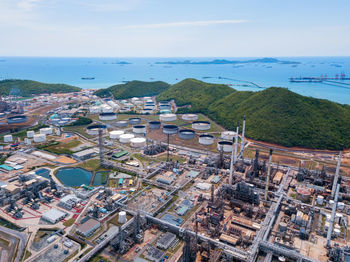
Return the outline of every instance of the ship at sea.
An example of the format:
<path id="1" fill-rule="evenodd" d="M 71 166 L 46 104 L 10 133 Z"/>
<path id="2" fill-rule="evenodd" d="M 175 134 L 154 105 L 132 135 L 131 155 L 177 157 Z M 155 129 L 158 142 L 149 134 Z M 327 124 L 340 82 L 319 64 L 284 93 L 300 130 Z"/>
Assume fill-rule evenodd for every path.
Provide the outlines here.
<path id="1" fill-rule="evenodd" d="M 96 78 L 94 77 L 83 77 L 80 79 L 85 80 L 93 80 Z"/>

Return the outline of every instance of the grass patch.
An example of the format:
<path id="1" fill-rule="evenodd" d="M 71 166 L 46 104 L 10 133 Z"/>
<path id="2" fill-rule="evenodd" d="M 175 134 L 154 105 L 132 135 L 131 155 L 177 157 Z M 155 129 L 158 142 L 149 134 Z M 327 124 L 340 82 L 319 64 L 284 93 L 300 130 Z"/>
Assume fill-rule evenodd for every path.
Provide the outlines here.
<path id="1" fill-rule="evenodd" d="M 8 247 L 10 243 L 8 243 L 10 242 L 2 238 L 0 238 L 0 243 L 7 247 Z"/>
<path id="2" fill-rule="evenodd" d="M 75 218 L 71 218 L 67 220 L 63 223 L 64 226 L 69 227 L 73 225 L 76 219 Z"/>
<path id="3" fill-rule="evenodd" d="M 19 227 L 7 220 L 0 217 L 0 225 L 5 227 L 11 229 L 18 231 L 22 231 L 26 228 L 23 228 Z"/>
<path id="4" fill-rule="evenodd" d="M 93 138 L 93 136 L 89 135 L 86 133 L 86 129 L 87 125 L 83 126 L 66 126 L 62 129 L 66 132 L 74 132 L 78 133 L 87 138 Z"/>
<path id="5" fill-rule="evenodd" d="M 100 169 L 100 160 L 98 159 L 91 159 L 86 161 L 85 161 L 78 165 L 78 167 L 81 167 L 87 169 L 91 171 L 96 171 Z"/>
<path id="6" fill-rule="evenodd" d="M 55 145 L 51 145 L 42 149 L 52 153 L 60 155 L 61 154 L 73 155 L 71 154 L 75 153 L 71 150 L 70 149 L 75 147 L 81 144 L 82 143 L 78 140 L 76 140 L 66 143 L 59 143 Z"/>

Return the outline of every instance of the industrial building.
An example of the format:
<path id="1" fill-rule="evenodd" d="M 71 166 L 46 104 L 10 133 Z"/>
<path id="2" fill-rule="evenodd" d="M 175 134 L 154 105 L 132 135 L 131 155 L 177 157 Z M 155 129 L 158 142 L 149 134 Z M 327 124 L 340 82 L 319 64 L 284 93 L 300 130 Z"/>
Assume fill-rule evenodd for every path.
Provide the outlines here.
<path id="1" fill-rule="evenodd" d="M 165 250 L 167 250 L 173 243 L 176 239 L 176 235 L 170 232 L 166 232 L 157 242 L 156 244 L 158 248 Z"/>
<path id="2" fill-rule="evenodd" d="M 43 214 L 42 217 L 42 219 L 49 222 L 53 224 L 55 224 L 65 218 L 68 214 L 64 212 L 54 208 L 51 209 Z"/>
<path id="3" fill-rule="evenodd" d="M 96 148 L 89 148 L 91 149 L 86 149 L 75 153 L 71 156 L 76 159 L 82 161 L 89 159 L 98 155 L 99 150 Z"/>
<path id="4" fill-rule="evenodd" d="M 76 230 L 77 234 L 81 235 L 85 237 L 89 237 L 97 230 L 101 227 L 101 226 L 100 222 L 95 219 L 91 218 L 89 218 L 89 219 L 85 221 L 81 224 L 78 226 Z"/>
<path id="5" fill-rule="evenodd" d="M 58 205 L 61 207 L 66 208 L 64 209 L 70 210 L 76 206 L 77 204 L 81 202 L 81 199 L 72 194 L 68 195 L 67 195 L 61 198 Z"/>

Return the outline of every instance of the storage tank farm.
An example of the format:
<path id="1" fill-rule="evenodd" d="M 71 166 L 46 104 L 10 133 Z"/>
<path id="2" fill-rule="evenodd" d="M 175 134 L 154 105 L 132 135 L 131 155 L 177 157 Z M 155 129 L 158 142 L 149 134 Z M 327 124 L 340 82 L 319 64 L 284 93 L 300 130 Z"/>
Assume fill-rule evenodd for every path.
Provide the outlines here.
<path id="1" fill-rule="evenodd" d="M 180 130 L 178 134 L 180 139 L 186 140 L 190 140 L 195 138 L 195 131 L 188 129 L 183 129 L 181 130 Z"/>

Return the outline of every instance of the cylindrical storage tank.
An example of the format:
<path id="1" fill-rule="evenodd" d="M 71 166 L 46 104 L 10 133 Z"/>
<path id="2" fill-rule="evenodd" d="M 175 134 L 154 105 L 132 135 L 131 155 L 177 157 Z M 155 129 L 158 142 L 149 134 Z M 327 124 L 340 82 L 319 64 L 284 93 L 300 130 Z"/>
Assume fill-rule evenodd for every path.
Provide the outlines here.
<path id="1" fill-rule="evenodd" d="M 334 228 L 333 232 L 335 236 L 335 237 L 339 237 L 341 233 L 341 230 L 338 228 Z"/>
<path id="2" fill-rule="evenodd" d="M 130 139 L 130 146 L 133 147 L 138 148 L 145 147 L 146 145 L 146 140 L 145 138 L 141 138 L 137 137 L 139 138 L 134 138 Z"/>
<path id="3" fill-rule="evenodd" d="M 335 223 L 340 224 L 341 221 L 343 217 L 343 215 L 339 213 L 336 213 L 334 220 Z"/>
<path id="4" fill-rule="evenodd" d="M 127 218 L 126 213 L 125 211 L 120 211 L 118 215 L 118 223 L 123 224 L 127 222 Z"/>
<path id="5" fill-rule="evenodd" d="M 345 204 L 342 202 L 338 202 L 337 208 L 340 210 L 343 210 L 345 208 Z"/>
<path id="6" fill-rule="evenodd" d="M 334 204 L 334 200 L 329 200 L 329 204 L 330 208 L 332 208 Z"/>
<path id="7" fill-rule="evenodd" d="M 109 133 L 110 139 L 119 139 L 120 135 L 124 134 L 125 132 L 121 130 L 114 130 Z"/>
<path id="8" fill-rule="evenodd" d="M 92 125 L 91 125 L 87 127 L 86 126 L 86 130 L 87 134 L 92 135 L 98 135 L 99 133 L 99 129 L 102 129 L 102 133 L 105 134 L 107 129 L 107 126 L 106 125 L 94 124 Z"/>
<path id="9" fill-rule="evenodd" d="M 150 121 L 149 124 L 149 128 L 152 129 L 160 129 L 161 126 L 161 122 L 159 121 Z"/>
<path id="10" fill-rule="evenodd" d="M 133 132 L 137 134 L 142 134 L 146 133 L 146 126 L 144 125 L 137 125 L 133 126 Z"/>
<path id="11" fill-rule="evenodd" d="M 115 124 L 116 127 L 127 127 L 128 125 L 128 121 L 124 120 L 119 120 L 121 121 L 116 121 Z"/>
<path id="12" fill-rule="evenodd" d="M 175 125 L 164 125 L 163 128 L 163 133 L 165 134 L 174 135 L 172 134 L 177 134 L 178 130 L 178 127 Z"/>
<path id="13" fill-rule="evenodd" d="M 20 115 L 16 116 L 12 116 L 7 118 L 7 122 L 8 124 L 12 124 L 23 123 L 27 121 L 27 117 L 24 115 Z"/>
<path id="14" fill-rule="evenodd" d="M 201 135 L 199 137 L 199 144 L 204 145 L 210 145 L 214 143 L 214 136 L 205 134 Z"/>
<path id="15" fill-rule="evenodd" d="M 323 205 L 324 199 L 325 198 L 321 195 L 318 195 L 316 201 L 317 204 L 319 205 Z"/>
<path id="16" fill-rule="evenodd" d="M 12 135 L 5 135 L 4 138 L 4 142 L 12 142 L 13 140 L 13 139 Z"/>
<path id="17" fill-rule="evenodd" d="M 210 122 L 206 121 L 194 121 L 192 124 L 192 128 L 196 130 L 201 130 L 201 131 L 210 129 Z"/>
<path id="18" fill-rule="evenodd" d="M 283 256 L 279 256 L 278 259 L 278 261 L 283 262 L 287 261 L 285 260 L 287 259 Z"/>
<path id="19" fill-rule="evenodd" d="M 162 121 L 168 122 L 173 121 L 175 121 L 177 118 L 176 114 L 160 114 L 159 116 L 159 120 Z"/>
<path id="20" fill-rule="evenodd" d="M 228 152 L 232 152 L 233 148 L 233 143 L 228 141 L 219 141 L 217 147 L 217 148 L 220 152 L 221 150 L 226 153 Z"/>
<path id="21" fill-rule="evenodd" d="M 128 143 L 131 141 L 129 140 L 135 137 L 133 134 L 122 134 L 121 136 L 120 134 L 119 141 L 122 143 Z"/>
<path id="22" fill-rule="evenodd" d="M 179 134 L 179 138 L 186 140 L 189 140 L 194 138 L 195 136 L 195 131 L 188 129 L 182 129 L 184 130 L 180 130 L 178 136 Z"/>
<path id="23" fill-rule="evenodd" d="M 304 202 L 308 202 L 311 196 L 311 192 L 310 189 L 302 187 L 301 187 L 297 189 L 297 194 L 296 198 L 301 201 Z"/>
<path id="24" fill-rule="evenodd" d="M 153 109 L 149 108 L 145 108 L 142 110 L 142 114 L 152 114 L 153 113 Z"/>
<path id="25" fill-rule="evenodd" d="M 198 119 L 198 115 L 196 114 L 183 114 L 182 117 L 183 120 L 188 121 L 196 121 Z"/>
<path id="26" fill-rule="evenodd" d="M 26 145 L 31 145 L 31 142 L 32 140 L 28 138 L 25 138 L 24 141 Z"/>
<path id="27" fill-rule="evenodd" d="M 40 130 L 40 134 L 43 134 L 48 135 L 52 134 L 52 128 L 41 128 Z"/>
<path id="28" fill-rule="evenodd" d="M 104 121 L 108 121 L 115 120 L 117 117 L 116 113 L 110 112 L 106 112 L 104 113 L 100 113 L 99 115 L 99 119 Z"/>
<path id="29" fill-rule="evenodd" d="M 35 143 L 45 142 L 46 140 L 46 135 L 44 134 L 35 134 L 33 138 Z"/>
<path id="30" fill-rule="evenodd" d="M 141 118 L 140 118 L 134 117 L 136 118 L 129 118 L 129 124 L 133 125 L 137 125 L 141 123 Z"/>
<path id="31" fill-rule="evenodd" d="M 227 140 L 232 141 L 235 136 L 236 133 L 232 131 L 225 131 L 221 133 L 221 138 Z"/>

